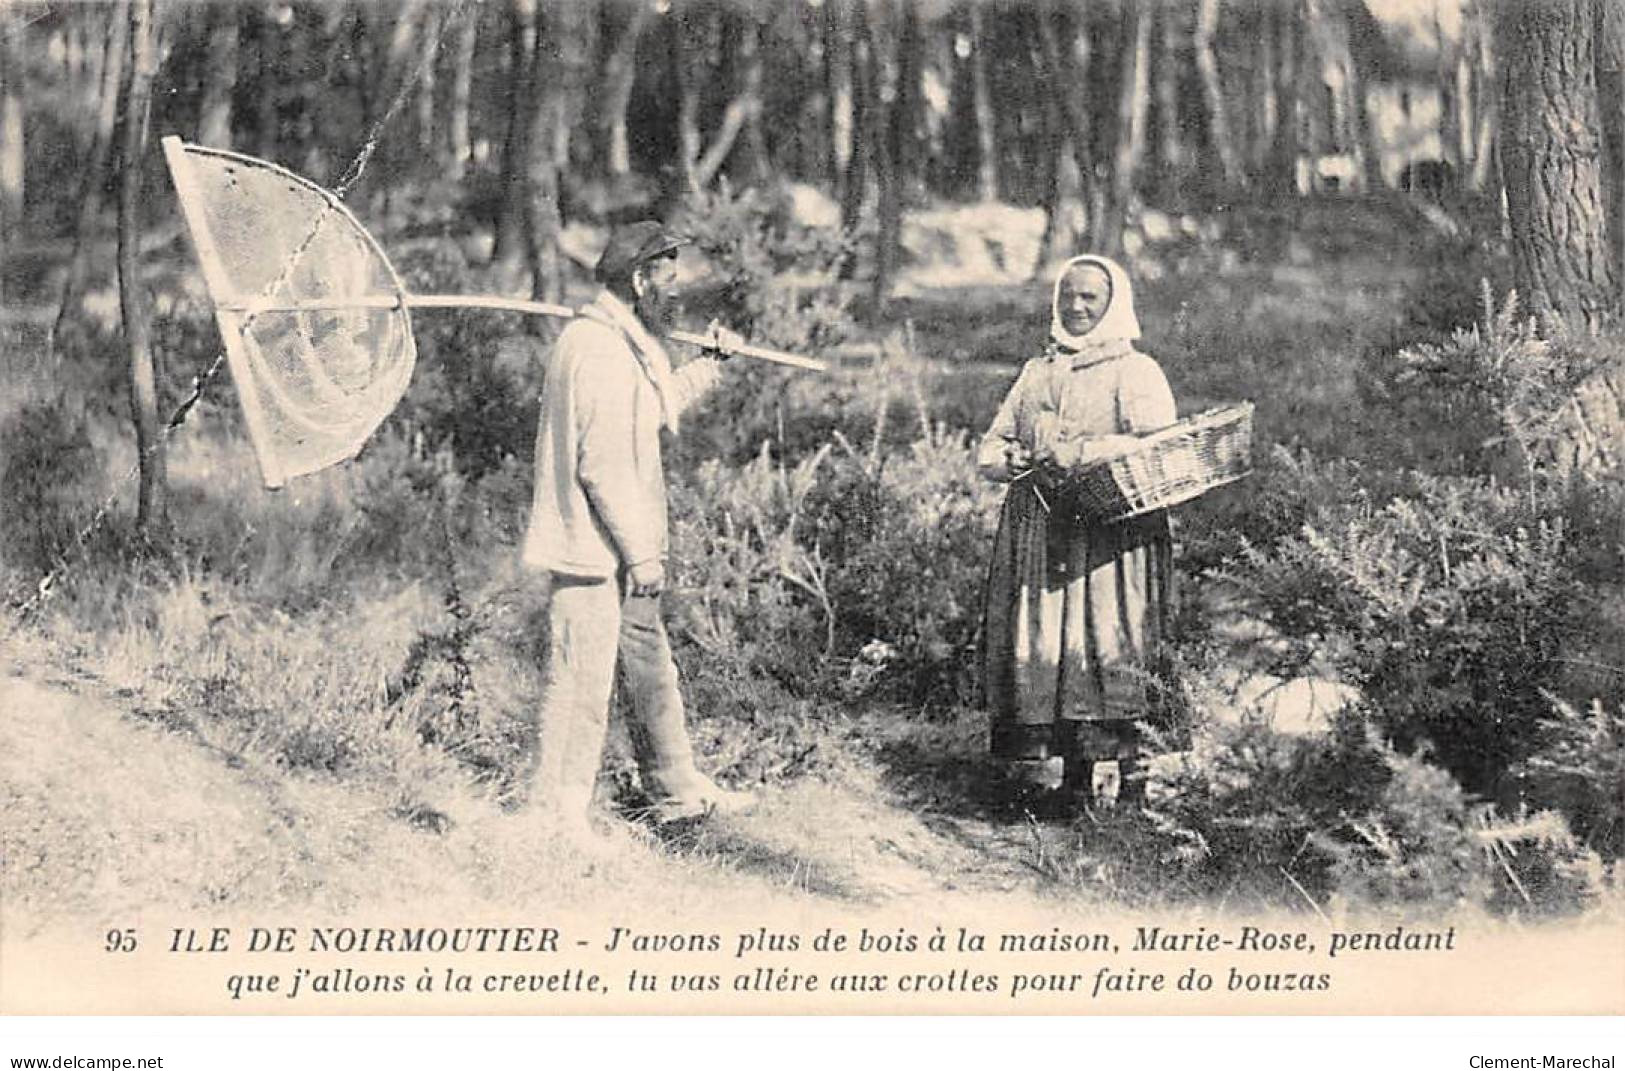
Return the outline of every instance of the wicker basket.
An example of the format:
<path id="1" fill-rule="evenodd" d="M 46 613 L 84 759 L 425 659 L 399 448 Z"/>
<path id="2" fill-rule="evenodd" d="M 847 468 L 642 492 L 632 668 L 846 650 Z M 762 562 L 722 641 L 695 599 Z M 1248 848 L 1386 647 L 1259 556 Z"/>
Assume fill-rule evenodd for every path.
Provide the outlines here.
<path id="1" fill-rule="evenodd" d="M 1252 403 L 1244 403 L 1211 410 L 1144 437 L 1134 450 L 1077 470 L 1067 482 L 1068 498 L 1081 520 L 1092 522 L 1116 520 L 1177 505 L 1247 475 L 1251 471 Z"/>

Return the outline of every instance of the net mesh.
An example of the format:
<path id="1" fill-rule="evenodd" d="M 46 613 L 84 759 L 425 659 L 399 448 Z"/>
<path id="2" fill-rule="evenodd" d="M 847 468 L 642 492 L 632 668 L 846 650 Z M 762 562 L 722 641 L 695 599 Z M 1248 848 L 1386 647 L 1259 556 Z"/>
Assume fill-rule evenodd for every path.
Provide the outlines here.
<path id="1" fill-rule="evenodd" d="M 402 397 L 411 376 L 416 352 L 399 280 L 373 240 L 340 202 L 316 185 L 262 160 L 185 145 L 170 153 L 171 166 L 204 271 L 265 483 L 272 486 L 354 456 Z M 273 307 L 296 304 L 314 307 L 292 311 Z"/>

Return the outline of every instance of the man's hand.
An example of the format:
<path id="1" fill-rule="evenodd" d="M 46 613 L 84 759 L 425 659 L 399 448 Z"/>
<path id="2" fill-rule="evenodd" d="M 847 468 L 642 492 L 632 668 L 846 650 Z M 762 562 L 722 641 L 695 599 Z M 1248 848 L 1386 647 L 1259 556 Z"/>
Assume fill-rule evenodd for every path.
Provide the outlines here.
<path id="1" fill-rule="evenodd" d="M 631 565 L 627 574 L 628 594 L 632 596 L 659 596 L 663 590 L 665 577 L 663 563 L 657 558 Z"/>
<path id="2" fill-rule="evenodd" d="M 719 320 L 712 320 L 706 329 L 707 345 L 706 349 L 708 354 L 720 360 L 726 360 L 747 343 L 743 336 L 724 326 Z"/>

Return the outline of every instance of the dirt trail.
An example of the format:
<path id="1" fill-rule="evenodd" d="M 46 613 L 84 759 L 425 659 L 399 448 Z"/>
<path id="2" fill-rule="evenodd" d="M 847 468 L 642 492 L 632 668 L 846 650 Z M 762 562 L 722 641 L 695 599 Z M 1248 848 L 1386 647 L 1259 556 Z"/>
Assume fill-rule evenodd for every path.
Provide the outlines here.
<path id="1" fill-rule="evenodd" d="M 917 807 L 875 783 L 844 786 L 810 778 L 765 793 L 757 813 L 728 822 L 710 822 L 662 843 L 639 826 L 618 822 L 599 853 L 582 858 L 548 841 L 531 822 L 469 794 L 448 797 L 448 823 L 440 830 L 421 829 L 389 794 L 371 785 L 289 774 L 218 744 L 190 725 L 164 723 L 128 711 L 131 702 L 94 684 L 14 669 L 0 679 L 0 802 L 6 816 L 0 832 L 6 924 L 26 928 L 71 918 L 113 919 L 137 910 L 168 909 L 233 911 L 277 906 L 339 914 L 399 905 L 440 904 L 477 912 L 531 904 L 647 907 L 634 890 L 660 889 L 661 909 L 670 913 L 825 902 L 881 907 L 992 895 L 1036 900 L 1042 897 L 1044 843 L 1065 831 Z"/>

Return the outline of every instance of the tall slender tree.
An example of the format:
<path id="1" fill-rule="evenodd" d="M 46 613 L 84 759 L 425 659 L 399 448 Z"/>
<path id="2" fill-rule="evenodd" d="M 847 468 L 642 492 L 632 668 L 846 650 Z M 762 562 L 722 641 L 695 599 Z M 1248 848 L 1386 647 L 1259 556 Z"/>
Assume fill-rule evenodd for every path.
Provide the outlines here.
<path id="1" fill-rule="evenodd" d="M 438 78 L 437 61 L 443 22 L 451 13 L 431 4 L 422 11 L 416 41 L 416 55 L 412 60 L 412 70 L 408 77 L 415 76 L 414 102 L 416 143 L 415 148 L 423 158 L 433 160 L 440 141 L 437 137 L 436 107 Z"/>
<path id="2" fill-rule="evenodd" d="M 1221 0 L 1198 0 L 1197 16 L 1193 42 L 1196 67 L 1200 78 L 1207 130 L 1206 149 L 1200 159 L 1217 163 L 1219 185 L 1226 189 L 1236 188 L 1242 183 L 1242 174 L 1228 118 L 1224 88 L 1214 44 L 1219 25 Z"/>
<path id="3" fill-rule="evenodd" d="M 1441 150 L 1441 159 L 1451 167 L 1453 173 L 1460 173 L 1464 163 L 1462 148 L 1463 133 L 1461 88 L 1459 82 L 1462 63 L 1460 42 L 1445 35 L 1439 7 L 1434 7 L 1433 32 L 1437 54 L 1435 77 L 1439 102 L 1438 134 Z"/>
<path id="4" fill-rule="evenodd" d="M 527 132 L 523 142 L 523 164 L 520 191 L 526 258 L 532 276 L 532 296 L 539 301 L 556 302 L 562 294 L 563 266 L 558 242 L 561 225 L 558 203 L 561 141 L 558 128 L 563 123 L 564 41 L 564 28 L 555 17 L 544 22 L 533 9 L 534 29 L 525 85 Z"/>
<path id="5" fill-rule="evenodd" d="M 507 92 L 505 96 L 506 111 L 492 261 L 505 276 L 517 274 L 525 253 L 525 208 L 529 155 L 528 140 L 535 126 L 538 101 L 535 96 L 533 64 L 536 47 L 538 15 L 536 0 L 509 0 L 506 12 L 507 46 L 504 53 Z"/>
<path id="6" fill-rule="evenodd" d="M 1275 118 L 1263 182 L 1264 188 L 1278 195 L 1289 195 L 1295 192 L 1297 161 L 1301 153 L 1301 91 L 1303 80 L 1300 68 L 1304 65 L 1304 28 L 1301 13 L 1294 7 L 1282 5 L 1273 12 L 1273 39 L 1275 62 L 1273 74 L 1273 99 L 1275 103 Z"/>
<path id="7" fill-rule="evenodd" d="M 1116 133 L 1105 206 L 1097 226 L 1092 226 L 1092 242 L 1097 250 L 1109 256 L 1117 256 L 1122 249 L 1124 231 L 1144 149 L 1149 103 L 1149 55 L 1154 12 L 1140 0 L 1124 0 L 1121 60 L 1119 66 Z"/>
<path id="8" fill-rule="evenodd" d="M 125 110 L 120 143 L 120 175 L 118 209 L 118 276 L 127 373 L 139 464 L 138 529 L 153 535 L 167 522 L 167 469 L 163 436 L 158 417 L 156 381 L 151 350 L 147 302 L 139 272 L 140 208 L 142 201 L 143 157 L 146 144 L 152 82 L 155 66 L 153 0 L 129 0 L 129 54 L 125 84 Z"/>
<path id="9" fill-rule="evenodd" d="M 24 41 L 25 23 L 18 8 L 12 4 L 0 10 L 0 234 L 15 228 L 23 216 L 26 154 L 24 99 Z"/>
<path id="10" fill-rule="evenodd" d="M 61 339 L 66 326 L 79 312 L 90 268 L 93 246 L 101 218 L 118 123 L 118 107 L 121 96 L 129 25 L 128 0 L 108 9 L 104 48 L 106 55 L 102 64 L 97 115 L 87 162 L 81 174 L 77 200 L 73 250 L 66 266 L 52 338 L 54 342 Z"/>
<path id="11" fill-rule="evenodd" d="M 852 0 L 825 0 L 823 30 L 823 62 L 828 98 L 828 169 L 837 198 L 844 207 L 849 201 L 848 178 L 855 149 L 856 104 L 854 98 L 852 53 L 854 49 Z"/>
<path id="12" fill-rule="evenodd" d="M 872 41 L 866 32 L 868 9 L 867 0 L 855 0 L 855 4 L 841 13 L 841 35 L 846 39 L 843 53 L 849 64 L 852 108 L 852 144 L 842 183 L 841 211 L 842 229 L 848 234 L 855 233 L 861 224 L 871 158 L 875 143 L 871 130 L 875 120 L 875 91 L 870 55 Z M 855 262 L 849 257 L 842 269 L 842 277 L 848 277 L 855 269 Z"/>
<path id="13" fill-rule="evenodd" d="M 473 78 L 473 69 L 483 7 L 471 4 L 470 9 L 464 10 L 453 29 L 447 96 L 447 111 L 444 126 L 446 138 L 444 151 L 448 176 L 453 182 L 461 182 L 473 157 L 473 146 L 471 121 Z"/>
<path id="14" fill-rule="evenodd" d="M 1344 33 L 1348 44 L 1347 92 L 1355 153 L 1361 165 L 1363 182 L 1367 191 L 1379 191 L 1386 187 L 1382 148 L 1377 138 L 1368 99 L 1370 87 L 1375 83 L 1383 43 L 1381 26 L 1371 15 L 1363 0 L 1343 0 Z"/>
<path id="15" fill-rule="evenodd" d="M 1155 9 L 1158 29 L 1153 57 L 1157 143 L 1155 171 L 1157 197 L 1163 200 L 1177 199 L 1181 190 L 1184 150 L 1181 139 L 1179 88 L 1179 74 L 1184 64 L 1181 18 L 1181 6 L 1165 1 Z"/>
<path id="16" fill-rule="evenodd" d="M 919 30 L 917 0 L 898 0 L 901 9 L 879 20 L 878 32 L 871 33 L 870 51 L 873 80 L 878 89 L 874 129 L 878 142 L 874 156 L 877 192 L 878 229 L 875 278 L 872 291 L 875 316 L 882 317 L 896 275 L 901 245 L 903 171 L 912 157 L 914 126 L 914 107 L 918 94 Z"/>
<path id="17" fill-rule="evenodd" d="M 1481 192 L 1490 188 L 1495 174 L 1495 159 L 1500 97 L 1491 23 L 1484 3 L 1476 2 L 1469 6 L 1466 14 L 1472 44 L 1473 148 L 1473 164 L 1468 180 L 1470 189 Z"/>
<path id="18" fill-rule="evenodd" d="M 998 144 L 995 113 L 990 88 L 988 66 L 993 43 L 983 13 L 983 4 L 978 0 L 972 0 L 966 5 L 967 35 L 970 44 L 969 59 L 973 98 L 973 115 L 975 124 L 978 168 L 977 193 L 983 201 L 996 201 L 1000 192 Z"/>
<path id="19" fill-rule="evenodd" d="M 599 123 L 605 140 L 604 159 L 606 173 L 613 177 L 629 175 L 632 169 L 628 133 L 628 111 L 637 72 L 636 61 L 638 45 L 652 9 L 645 0 L 624 0 L 613 6 L 622 17 L 621 27 L 602 69 L 601 109 Z"/>
<path id="20" fill-rule="evenodd" d="M 203 86 L 197 137 L 200 144 L 225 149 L 232 148 L 233 98 L 237 80 L 237 63 L 240 13 L 236 5 L 222 4 L 210 9 L 210 26 L 203 78 Z"/>
<path id="21" fill-rule="evenodd" d="M 1044 83 L 1055 87 L 1052 97 L 1064 130 L 1065 141 L 1073 154 L 1081 195 L 1085 203 L 1090 227 L 1097 228 L 1104 200 L 1096 172 L 1094 149 L 1096 137 L 1093 127 L 1094 102 L 1090 91 L 1093 53 L 1088 24 L 1081 11 L 1065 0 L 1041 0 L 1036 23 L 1044 66 Z M 1058 200 L 1065 171 L 1058 163 L 1056 174 Z"/>

